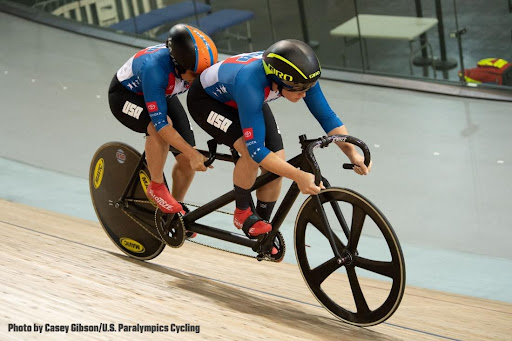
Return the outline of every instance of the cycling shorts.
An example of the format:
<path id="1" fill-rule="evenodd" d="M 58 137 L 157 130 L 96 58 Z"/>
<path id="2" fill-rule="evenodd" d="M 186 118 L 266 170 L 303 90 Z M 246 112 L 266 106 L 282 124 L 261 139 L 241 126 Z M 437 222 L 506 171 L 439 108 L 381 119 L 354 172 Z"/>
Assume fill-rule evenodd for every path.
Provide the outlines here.
<path id="1" fill-rule="evenodd" d="M 151 120 L 144 100 L 144 96 L 132 92 L 125 88 L 118 80 L 115 74 L 109 88 L 109 104 L 112 112 L 116 119 L 128 128 L 136 132 L 147 134 L 147 128 Z M 172 122 L 174 128 L 191 146 L 195 146 L 195 138 L 187 114 L 177 96 L 166 97 L 167 107 L 167 115 Z"/>
<path id="2" fill-rule="evenodd" d="M 220 144 L 224 144 L 230 147 L 243 135 L 238 110 L 214 99 L 204 90 L 200 82 L 200 77 L 197 77 L 192 84 L 187 95 L 187 104 L 189 112 L 194 121 Z M 265 139 L 265 146 L 274 153 L 283 149 L 283 140 L 270 107 L 265 102 L 262 107 L 265 123 L 266 134 Z M 224 117 L 224 119 L 229 119 L 233 123 L 226 129 L 222 129 L 208 122 L 208 119 L 212 111 Z"/>

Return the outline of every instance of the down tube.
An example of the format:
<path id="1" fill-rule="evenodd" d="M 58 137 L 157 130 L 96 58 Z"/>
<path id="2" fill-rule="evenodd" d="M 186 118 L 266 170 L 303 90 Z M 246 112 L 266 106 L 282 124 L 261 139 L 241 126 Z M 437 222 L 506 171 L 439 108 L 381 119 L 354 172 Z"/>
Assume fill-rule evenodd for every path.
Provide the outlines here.
<path id="1" fill-rule="evenodd" d="M 234 191 L 232 190 L 219 197 L 201 206 L 200 207 L 184 216 L 184 220 L 185 224 L 192 223 L 209 214 L 234 201 Z M 254 186 L 251 188 L 251 192 L 265 185 L 278 178 L 279 176 L 275 174 L 271 173 L 267 173 L 260 176 L 256 179 Z M 298 155 L 287 162 L 296 167 L 302 163 L 302 155 Z M 292 205 L 294 200 L 289 204 Z"/>

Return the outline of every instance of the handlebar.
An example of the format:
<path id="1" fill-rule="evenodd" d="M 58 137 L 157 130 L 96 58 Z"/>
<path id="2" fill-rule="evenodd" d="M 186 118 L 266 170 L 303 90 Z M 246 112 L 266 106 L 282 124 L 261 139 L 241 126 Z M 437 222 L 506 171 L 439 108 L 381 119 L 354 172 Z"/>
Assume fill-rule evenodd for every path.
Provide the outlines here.
<path id="1" fill-rule="evenodd" d="M 208 167 L 213 163 L 216 158 L 217 153 L 217 143 L 216 141 L 212 139 L 207 142 L 209 154 L 207 157 L 209 158 L 204 162 L 204 164 L 207 168 Z"/>
<path id="2" fill-rule="evenodd" d="M 217 149 L 217 143 L 216 141 L 212 139 L 207 142 L 208 147 L 208 151 L 200 150 L 197 151 L 203 155 L 203 156 L 207 157 L 207 160 L 203 162 L 205 166 L 208 167 L 218 158 Z M 172 146 L 170 144 L 169 149 L 169 151 L 175 153 L 180 153 L 180 151 Z M 225 157 L 225 155 L 220 155 L 219 159 L 224 160 L 230 160 Z"/>
<path id="3" fill-rule="evenodd" d="M 305 151 L 305 155 L 307 160 L 313 171 L 315 178 L 315 183 L 318 187 L 321 181 L 321 175 L 319 166 L 313 153 L 314 149 L 319 148 L 319 147 L 323 148 L 327 147 L 330 143 L 335 142 L 345 142 L 353 144 L 360 148 L 362 150 L 364 158 L 364 164 L 368 167 L 370 163 L 371 158 L 369 149 L 367 145 L 362 141 L 355 137 L 347 135 L 340 135 L 324 136 L 319 138 L 315 140 L 306 140 L 305 134 L 300 137 L 300 141 Z M 348 163 L 343 164 L 343 169 L 351 169 L 356 165 Z"/>
<path id="4" fill-rule="evenodd" d="M 305 156 L 312 169 L 315 176 L 315 184 L 318 186 L 321 180 L 321 175 L 319 167 L 313 152 L 315 148 L 324 148 L 333 142 L 345 142 L 353 144 L 360 148 L 362 150 L 364 157 L 364 164 L 369 167 L 370 161 L 370 152 L 368 146 L 362 141 L 355 137 L 347 135 L 339 135 L 325 136 L 315 139 L 307 140 L 305 135 L 301 135 L 299 138 L 303 149 L 305 150 Z M 208 151 L 197 150 L 208 159 L 203 163 L 207 167 L 211 165 L 216 159 L 224 161 L 236 162 L 237 157 L 235 155 L 221 154 L 217 154 L 217 143 L 213 138 L 207 142 L 208 147 Z M 356 165 L 348 163 L 343 164 L 343 169 L 351 169 Z M 170 151 L 175 152 L 180 152 L 171 146 L 169 147 Z"/>

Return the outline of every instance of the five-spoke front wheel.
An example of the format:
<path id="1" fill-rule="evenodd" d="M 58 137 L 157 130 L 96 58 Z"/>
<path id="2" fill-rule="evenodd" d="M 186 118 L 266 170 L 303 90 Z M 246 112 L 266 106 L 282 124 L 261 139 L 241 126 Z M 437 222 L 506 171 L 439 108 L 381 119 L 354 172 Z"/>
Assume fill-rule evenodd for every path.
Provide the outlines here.
<path id="1" fill-rule="evenodd" d="M 403 255 L 397 238 L 390 224 L 379 210 L 363 196 L 351 190 L 333 187 L 323 191 L 317 196 L 311 196 L 301 205 L 295 226 L 295 247 L 297 260 L 304 278 L 313 294 L 322 305 L 335 316 L 351 324 L 362 326 L 376 325 L 388 319 L 397 309 L 404 293 L 405 285 L 405 267 Z"/>

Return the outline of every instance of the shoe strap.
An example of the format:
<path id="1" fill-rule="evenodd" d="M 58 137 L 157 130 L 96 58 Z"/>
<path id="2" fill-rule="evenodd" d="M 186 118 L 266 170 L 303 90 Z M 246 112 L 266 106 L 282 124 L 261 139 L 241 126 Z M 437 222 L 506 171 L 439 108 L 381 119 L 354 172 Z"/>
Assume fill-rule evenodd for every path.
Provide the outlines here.
<path id="1" fill-rule="evenodd" d="M 242 229 L 242 230 L 246 235 L 248 237 L 251 239 L 255 239 L 258 237 L 256 236 L 251 236 L 249 233 L 250 228 L 255 224 L 260 221 L 264 221 L 264 219 L 263 219 L 256 214 L 253 213 L 253 214 L 246 219 L 243 224 Z"/>

